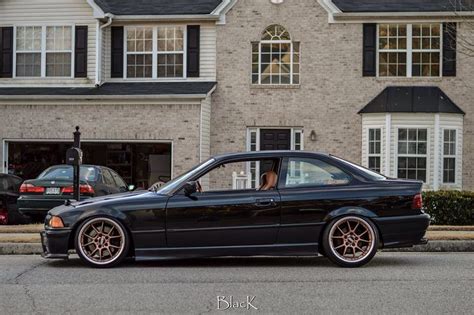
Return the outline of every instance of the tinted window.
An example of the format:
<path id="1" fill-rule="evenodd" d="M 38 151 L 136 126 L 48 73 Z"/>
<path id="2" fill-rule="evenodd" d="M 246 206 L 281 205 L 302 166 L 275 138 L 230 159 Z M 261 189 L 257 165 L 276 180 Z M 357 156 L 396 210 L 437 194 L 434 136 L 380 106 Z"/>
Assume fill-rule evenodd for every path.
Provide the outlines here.
<path id="1" fill-rule="evenodd" d="M 116 186 L 116 185 L 111 174 L 109 170 L 105 169 L 102 169 L 102 174 L 104 183 L 107 185 Z"/>
<path id="2" fill-rule="evenodd" d="M 293 158 L 289 158 L 287 162 L 287 167 L 284 187 L 288 188 L 310 186 L 329 186 L 346 184 L 350 182 L 350 177 L 344 172 L 338 168 L 332 165 L 317 159 Z"/>
<path id="3" fill-rule="evenodd" d="M 38 177 L 38 179 L 56 180 L 73 180 L 73 166 L 55 166 L 47 169 L 41 173 Z M 97 176 L 97 172 L 95 168 L 86 166 L 80 166 L 80 179 L 86 181 L 96 181 Z"/>
<path id="4" fill-rule="evenodd" d="M 123 180 L 116 172 L 112 171 L 110 171 L 112 175 L 114 180 L 118 187 L 122 187 L 127 188 L 127 185 Z"/>

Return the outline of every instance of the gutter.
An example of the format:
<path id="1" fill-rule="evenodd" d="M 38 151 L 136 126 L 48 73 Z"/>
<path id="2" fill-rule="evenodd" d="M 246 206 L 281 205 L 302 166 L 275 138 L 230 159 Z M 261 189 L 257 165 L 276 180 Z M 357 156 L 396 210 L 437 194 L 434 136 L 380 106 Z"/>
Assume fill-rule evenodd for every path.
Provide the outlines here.
<path id="1" fill-rule="evenodd" d="M 114 15 L 115 20 L 120 21 L 168 21 L 177 20 L 184 21 L 188 20 L 191 21 L 195 20 L 206 21 L 215 21 L 219 20 L 219 16 L 211 14 L 201 14 L 197 15 Z"/>
<path id="2" fill-rule="evenodd" d="M 27 101 L 48 100 L 108 100 L 106 99 L 115 100 L 123 100 L 127 99 L 140 100 L 152 100 L 169 99 L 173 100 L 194 99 L 204 99 L 209 95 L 205 94 L 163 94 L 161 95 L 151 94 L 149 95 L 2 95 L 0 98 L 0 102 L 7 100 L 23 100 Z"/>
<path id="3" fill-rule="evenodd" d="M 96 35 L 97 33 L 96 40 L 96 75 L 95 86 L 97 87 L 101 86 L 102 82 L 101 73 L 102 75 L 102 53 L 103 43 L 102 39 L 103 29 L 104 29 L 112 24 L 114 16 L 113 14 L 108 13 L 104 16 L 108 18 L 108 20 L 105 24 L 101 25 L 100 24 L 100 20 L 97 20 L 96 29 Z"/>

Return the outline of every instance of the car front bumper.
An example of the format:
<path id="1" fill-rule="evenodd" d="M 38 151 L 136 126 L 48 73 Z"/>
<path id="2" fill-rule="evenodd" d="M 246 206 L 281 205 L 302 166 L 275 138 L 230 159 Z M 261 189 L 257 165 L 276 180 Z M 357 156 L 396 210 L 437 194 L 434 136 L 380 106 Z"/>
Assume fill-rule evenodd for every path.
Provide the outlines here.
<path id="1" fill-rule="evenodd" d="M 420 214 L 404 216 L 384 217 L 373 218 L 373 220 L 379 229 L 382 238 L 383 248 L 390 248 L 409 247 L 420 244 L 425 244 L 429 241 L 424 238 L 425 233 L 429 226 L 430 222 L 430 216 L 424 212 Z"/>
<path id="2" fill-rule="evenodd" d="M 50 230 L 48 229 L 40 232 L 42 247 L 43 254 L 41 255 L 45 258 L 58 259 L 64 259 L 68 258 L 68 253 L 71 230 L 67 229 Z"/>

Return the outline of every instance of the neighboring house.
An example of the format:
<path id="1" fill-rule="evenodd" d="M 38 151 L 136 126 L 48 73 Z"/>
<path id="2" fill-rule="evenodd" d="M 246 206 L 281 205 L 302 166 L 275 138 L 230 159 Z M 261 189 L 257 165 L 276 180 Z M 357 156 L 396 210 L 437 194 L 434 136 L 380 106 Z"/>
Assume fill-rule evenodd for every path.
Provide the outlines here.
<path id="1" fill-rule="evenodd" d="M 0 2 L 0 146 L 3 171 L 30 177 L 49 164 L 62 162 L 75 125 L 81 126 L 85 156 L 92 163 L 109 165 L 132 183 L 146 186 L 157 180 L 166 180 L 214 154 L 242 150 L 288 149 L 326 151 L 362 164 L 390 176 L 424 180 L 426 189 L 474 189 L 474 135 L 473 112 L 474 58 L 462 55 L 463 45 L 455 45 L 458 37 L 474 42 L 473 13 L 467 0 L 453 13 L 452 1 L 428 0 L 183 0 L 177 1 L 155 0 L 36 0 L 32 1 L 4 0 Z M 253 162 L 248 168 L 254 187 L 259 183 L 259 164 Z"/>

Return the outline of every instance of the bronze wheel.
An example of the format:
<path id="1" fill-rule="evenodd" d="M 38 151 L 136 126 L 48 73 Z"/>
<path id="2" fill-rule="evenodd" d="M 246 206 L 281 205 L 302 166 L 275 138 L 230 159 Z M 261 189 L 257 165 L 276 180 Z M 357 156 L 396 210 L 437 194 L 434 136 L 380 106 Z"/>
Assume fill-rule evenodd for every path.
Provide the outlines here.
<path id="1" fill-rule="evenodd" d="M 109 218 L 101 217 L 99 218 L 94 218 L 83 223 L 78 232 L 76 238 L 76 250 L 79 256 L 88 264 L 94 266 L 110 266 L 120 262 L 126 253 L 126 249 L 128 248 L 127 235 L 122 225 L 114 220 Z"/>
<path id="2" fill-rule="evenodd" d="M 329 253 L 328 257 L 338 264 L 345 267 L 360 266 L 368 262 L 376 253 L 378 245 L 378 241 L 375 227 L 371 222 L 364 218 L 356 216 L 348 216 L 337 219 L 330 224 L 325 236 L 325 247 L 326 253 Z"/>

